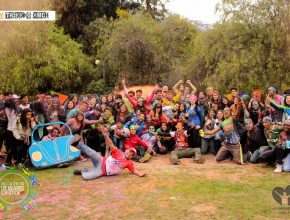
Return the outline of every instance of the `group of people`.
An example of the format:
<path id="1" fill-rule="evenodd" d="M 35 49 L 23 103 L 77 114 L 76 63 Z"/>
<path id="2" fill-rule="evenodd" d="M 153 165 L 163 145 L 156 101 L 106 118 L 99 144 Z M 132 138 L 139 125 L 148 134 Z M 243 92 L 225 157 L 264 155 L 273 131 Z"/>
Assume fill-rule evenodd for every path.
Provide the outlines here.
<path id="1" fill-rule="evenodd" d="M 146 174 L 135 170 L 132 160 L 141 163 L 148 161 L 153 156 L 170 153 L 169 160 L 171 164 L 178 165 L 181 158 L 192 158 L 193 163 L 201 164 L 205 163 L 204 154 L 213 154 L 218 162 L 226 159 L 230 159 L 241 165 L 249 162 L 256 163 L 267 161 L 276 165 L 274 172 L 290 171 L 290 89 L 286 89 L 281 96 L 275 87 L 267 87 L 264 103 L 258 93 L 240 95 L 237 88 L 230 88 L 230 96 L 221 94 L 212 87 L 207 87 L 206 92 L 197 90 L 190 80 L 185 81 L 179 80 L 170 90 L 168 86 L 157 86 L 145 97 L 140 89 L 133 91 L 127 88 L 125 79 L 121 79 L 124 96 L 122 96 L 117 88 L 111 94 L 98 96 L 94 94 L 79 96 L 75 94 L 71 95 L 68 100 L 61 104 L 58 95 L 44 94 L 39 94 L 33 102 L 29 102 L 29 95 L 18 96 L 12 93 L 0 93 L 0 148 L 5 142 L 6 154 L 2 153 L 0 156 L 5 159 L 5 166 L 16 166 L 22 163 L 29 164 L 30 160 L 28 150 L 31 143 L 32 130 L 37 124 L 42 123 L 62 121 L 66 123 L 75 136 L 72 145 L 80 149 L 82 153 L 78 160 L 83 161 L 87 157 L 91 158 L 94 168 L 90 170 L 76 170 L 74 174 L 81 174 L 84 179 L 92 179 L 106 175 L 115 175 L 127 167 L 134 175 L 145 176 Z M 34 134 L 34 140 L 47 140 L 66 135 L 70 132 L 66 126 L 57 125 L 50 127 L 39 129 Z"/>

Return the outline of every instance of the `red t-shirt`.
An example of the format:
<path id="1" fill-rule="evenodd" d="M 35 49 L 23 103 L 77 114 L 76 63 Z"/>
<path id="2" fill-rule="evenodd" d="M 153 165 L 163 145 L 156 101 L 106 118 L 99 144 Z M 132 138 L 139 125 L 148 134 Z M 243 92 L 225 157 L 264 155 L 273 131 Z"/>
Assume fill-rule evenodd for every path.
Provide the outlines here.
<path id="1" fill-rule="evenodd" d="M 142 146 L 146 148 L 146 149 L 148 148 L 148 144 L 143 141 L 136 135 L 130 135 L 129 137 L 124 139 L 124 148 L 127 149 L 132 147 L 136 149 L 138 146 Z"/>
<path id="2" fill-rule="evenodd" d="M 103 162 L 102 167 L 104 177 L 105 176 L 115 175 L 120 173 L 123 169 L 128 168 L 131 173 L 135 172 L 134 171 L 134 165 L 132 160 L 129 160 L 125 158 L 124 153 L 117 148 L 116 148 L 111 152 L 111 156 L 110 156 L 107 158 L 103 158 Z"/>

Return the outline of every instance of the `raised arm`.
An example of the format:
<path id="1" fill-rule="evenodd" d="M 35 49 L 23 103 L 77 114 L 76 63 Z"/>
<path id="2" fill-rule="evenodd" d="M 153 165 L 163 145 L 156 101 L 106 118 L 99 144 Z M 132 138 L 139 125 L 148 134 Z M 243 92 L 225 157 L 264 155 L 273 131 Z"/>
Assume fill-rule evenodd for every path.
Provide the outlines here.
<path id="1" fill-rule="evenodd" d="M 126 86 L 126 82 L 124 77 L 121 81 L 124 89 L 124 92 L 127 96 L 128 94 L 128 90 Z"/>
<path id="2" fill-rule="evenodd" d="M 176 95 L 177 93 L 178 95 L 179 90 L 178 89 L 179 84 L 183 83 L 183 80 L 179 80 L 173 87 L 173 89 Z"/>
<path id="3" fill-rule="evenodd" d="M 270 102 L 270 106 L 277 110 L 277 111 L 281 111 L 284 112 L 286 107 L 285 106 L 276 104 L 274 100 L 271 100 Z"/>
<path id="4" fill-rule="evenodd" d="M 109 136 L 108 137 L 108 132 L 106 128 L 103 127 L 102 126 L 101 131 L 103 135 L 105 140 L 105 144 L 109 146 L 111 153 L 115 148 L 116 150 L 116 147 L 113 143 Z"/>
<path id="5" fill-rule="evenodd" d="M 151 92 L 149 97 L 146 99 L 146 103 L 144 104 L 149 105 L 150 105 L 154 97 L 156 92 L 156 88 L 158 88 L 158 86 L 155 86 L 155 89 Z"/>
<path id="6" fill-rule="evenodd" d="M 187 80 L 186 82 L 189 86 L 190 84 L 190 86 L 192 89 L 193 94 L 195 94 L 197 90 L 195 86 L 192 84 L 190 80 Z"/>

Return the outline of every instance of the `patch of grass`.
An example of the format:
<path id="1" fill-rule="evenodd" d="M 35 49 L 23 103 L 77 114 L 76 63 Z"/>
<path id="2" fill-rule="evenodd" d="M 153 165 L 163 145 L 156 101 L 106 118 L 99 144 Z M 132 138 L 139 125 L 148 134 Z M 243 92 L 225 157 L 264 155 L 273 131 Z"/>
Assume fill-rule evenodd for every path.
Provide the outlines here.
<path id="1" fill-rule="evenodd" d="M 90 167 L 89 162 L 81 165 L 75 165 L 65 169 L 58 169 L 34 170 L 35 174 L 41 185 L 36 188 L 39 199 L 38 208 L 27 213 L 20 213 L 15 216 L 7 217 L 13 219 L 42 219 L 46 218 L 57 219 L 135 219 L 259 219 L 287 219 L 290 211 L 280 211 L 274 208 L 280 207 L 272 197 L 272 189 L 277 186 L 286 187 L 289 183 L 289 173 L 274 174 L 272 168 L 263 165 L 251 166 L 242 166 L 225 164 L 193 165 L 184 160 L 181 166 L 171 166 L 164 163 L 159 166 L 157 160 L 144 165 L 136 164 L 137 168 L 146 170 L 151 174 L 147 177 L 140 178 L 130 174 L 127 170 L 118 176 L 106 177 L 90 181 L 85 181 L 79 176 L 73 176 L 73 171 L 77 167 Z M 160 160 L 168 160 L 168 158 L 161 158 Z"/>

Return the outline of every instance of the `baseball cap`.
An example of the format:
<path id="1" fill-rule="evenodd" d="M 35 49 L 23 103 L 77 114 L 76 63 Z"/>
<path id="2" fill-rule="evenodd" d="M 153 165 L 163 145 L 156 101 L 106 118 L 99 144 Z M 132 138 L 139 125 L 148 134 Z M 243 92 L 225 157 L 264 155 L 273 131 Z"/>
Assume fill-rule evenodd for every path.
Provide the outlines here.
<path id="1" fill-rule="evenodd" d="M 128 148 L 125 152 L 133 152 L 134 156 L 138 153 L 137 152 L 135 148 L 131 147 L 132 148 Z"/>

